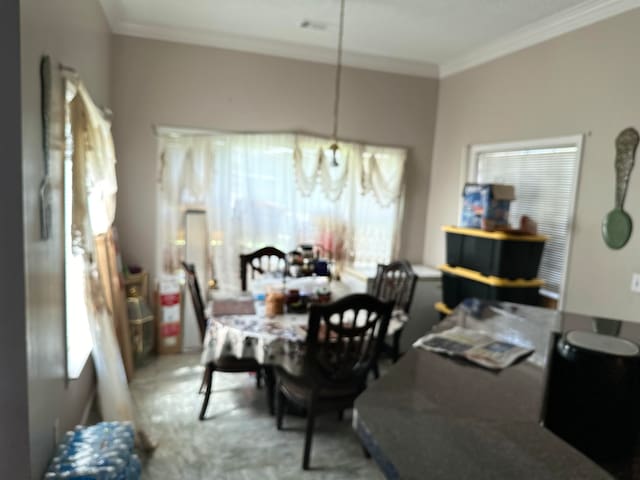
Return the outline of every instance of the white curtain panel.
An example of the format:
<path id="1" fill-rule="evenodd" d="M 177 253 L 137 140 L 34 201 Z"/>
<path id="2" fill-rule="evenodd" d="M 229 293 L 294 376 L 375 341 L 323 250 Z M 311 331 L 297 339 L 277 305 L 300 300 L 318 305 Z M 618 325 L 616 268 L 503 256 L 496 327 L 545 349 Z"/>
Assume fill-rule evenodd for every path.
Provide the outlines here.
<path id="1" fill-rule="evenodd" d="M 75 248 L 72 252 L 76 258 L 82 258 L 85 262 L 67 262 L 67 266 L 74 266 L 74 271 L 68 271 L 66 275 L 74 275 L 81 294 L 70 298 L 71 301 L 85 302 L 87 318 L 93 342 L 92 354 L 98 380 L 98 395 L 102 417 L 107 420 L 134 421 L 133 404 L 128 387 L 125 371 L 116 337 L 112 316 L 104 303 L 104 293 L 100 284 L 95 263 L 91 263 L 89 252 L 94 250 L 93 237 L 108 231 L 112 224 L 115 215 L 117 184 L 115 170 L 115 157 L 109 121 L 94 103 L 82 83 L 75 77 L 65 80 L 66 111 L 68 115 L 66 134 L 72 161 L 73 202 L 72 211 Z M 145 438 L 144 432 L 138 429 L 138 434 Z"/>
<path id="2" fill-rule="evenodd" d="M 318 244 L 338 266 L 355 259 L 367 264 L 389 261 L 392 254 L 399 201 L 402 194 L 402 175 L 406 153 L 401 149 L 389 149 L 396 157 L 380 149 L 382 160 L 367 183 L 367 191 L 361 188 L 363 175 L 369 172 L 363 165 L 366 146 L 341 141 L 337 166 L 332 166 L 332 153 L 328 148 L 331 142 L 324 138 L 292 134 L 199 134 L 167 133 L 159 137 L 159 227 L 161 272 L 176 273 L 184 254 L 184 212 L 196 208 L 207 211 L 211 272 L 206 272 L 207 278 L 215 278 L 222 289 L 239 289 L 239 254 L 250 252 L 266 245 L 272 245 L 286 252 L 303 243 Z M 381 174 L 394 160 L 403 164 L 393 166 L 393 172 Z M 379 198 L 373 192 L 373 188 L 380 188 Z"/>
<path id="3" fill-rule="evenodd" d="M 163 249 L 161 257 L 161 272 L 174 272 L 180 268 L 179 262 L 183 259 L 185 234 L 184 216 L 187 209 L 205 209 L 210 197 L 211 174 L 214 168 L 214 139 L 208 136 L 177 137 L 160 138 L 159 149 L 160 161 L 158 199 L 158 235 Z"/>
<path id="4" fill-rule="evenodd" d="M 78 93 L 84 105 L 87 125 L 86 132 L 88 148 L 86 152 L 86 167 L 85 178 L 89 219 L 93 236 L 106 233 L 113 223 L 115 217 L 117 188 L 116 169 L 116 160 L 110 122 L 103 113 L 94 103 L 85 87 L 81 83 L 78 87 Z"/>
<path id="5" fill-rule="evenodd" d="M 277 135 L 272 138 L 266 135 L 225 135 L 216 139 L 216 156 L 208 190 L 209 194 L 206 211 L 209 231 L 210 256 L 212 260 L 213 275 L 224 289 L 239 290 L 239 254 L 250 252 L 266 244 L 273 245 L 284 250 L 291 243 L 292 222 L 286 209 L 289 204 L 291 157 L 292 153 L 291 142 L 288 135 Z"/>

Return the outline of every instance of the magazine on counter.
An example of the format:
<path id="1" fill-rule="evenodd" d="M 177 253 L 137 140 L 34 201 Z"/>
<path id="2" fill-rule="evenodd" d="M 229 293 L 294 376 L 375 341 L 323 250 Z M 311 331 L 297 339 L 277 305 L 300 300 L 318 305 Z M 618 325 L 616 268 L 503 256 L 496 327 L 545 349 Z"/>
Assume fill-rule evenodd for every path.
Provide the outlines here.
<path id="1" fill-rule="evenodd" d="M 419 339 L 414 343 L 414 347 L 461 357 L 487 368 L 496 370 L 503 369 L 507 367 L 523 356 L 533 352 L 532 348 L 523 347 L 496 339 L 483 332 L 459 327 L 455 327 L 441 332 L 429 334 Z"/>

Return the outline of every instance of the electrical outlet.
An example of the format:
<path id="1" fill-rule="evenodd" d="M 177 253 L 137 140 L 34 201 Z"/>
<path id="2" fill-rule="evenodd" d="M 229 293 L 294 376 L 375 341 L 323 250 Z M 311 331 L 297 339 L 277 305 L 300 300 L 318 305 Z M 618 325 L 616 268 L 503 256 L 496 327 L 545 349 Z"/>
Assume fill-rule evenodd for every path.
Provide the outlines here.
<path id="1" fill-rule="evenodd" d="M 632 276 L 631 287 L 631 291 L 635 293 L 640 293 L 640 273 L 633 273 Z"/>

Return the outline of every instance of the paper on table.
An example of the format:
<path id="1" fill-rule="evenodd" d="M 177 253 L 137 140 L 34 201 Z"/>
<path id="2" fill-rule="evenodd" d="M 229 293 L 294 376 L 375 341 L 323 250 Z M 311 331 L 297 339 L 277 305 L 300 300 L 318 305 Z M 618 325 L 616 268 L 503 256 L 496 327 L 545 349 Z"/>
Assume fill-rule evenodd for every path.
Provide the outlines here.
<path id="1" fill-rule="evenodd" d="M 519 346 L 493 338 L 485 333 L 456 326 L 448 330 L 441 332 L 429 334 L 419 339 L 414 343 L 414 347 L 465 358 L 470 361 L 490 369 L 503 369 L 510 365 L 523 356 L 531 353 L 533 349 Z"/>

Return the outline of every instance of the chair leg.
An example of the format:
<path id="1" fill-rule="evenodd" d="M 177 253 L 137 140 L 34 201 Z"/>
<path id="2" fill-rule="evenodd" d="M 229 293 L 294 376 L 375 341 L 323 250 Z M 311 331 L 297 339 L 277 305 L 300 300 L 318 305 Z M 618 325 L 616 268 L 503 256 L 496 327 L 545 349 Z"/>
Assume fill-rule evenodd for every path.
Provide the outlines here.
<path id="1" fill-rule="evenodd" d="M 278 387 L 277 394 L 277 409 L 276 424 L 277 430 L 282 430 L 283 418 L 286 405 L 286 398 L 284 394 L 280 390 Z"/>
<path id="2" fill-rule="evenodd" d="M 203 382 L 206 382 L 206 388 L 204 397 L 201 409 L 199 416 L 199 420 L 204 420 L 206 411 L 209 401 L 211 393 L 212 385 L 212 380 L 214 369 L 214 365 L 211 363 L 207 364 L 203 380 Z"/>
<path id="3" fill-rule="evenodd" d="M 206 384 L 206 380 L 208 371 L 206 366 L 202 379 L 201 384 L 198 390 L 198 394 L 203 394 Z"/>
<path id="4" fill-rule="evenodd" d="M 268 366 L 264 366 L 264 383 L 266 388 L 267 400 L 268 407 L 270 415 L 274 415 L 275 411 L 274 405 L 275 393 L 275 375 L 272 367 Z"/>
<path id="5" fill-rule="evenodd" d="M 257 389 L 261 389 L 262 385 L 262 376 L 263 374 L 262 367 L 261 367 L 257 369 L 255 373 L 256 379 L 256 385 Z"/>
<path id="6" fill-rule="evenodd" d="M 303 457 L 303 462 L 302 466 L 303 470 L 309 470 L 310 456 L 311 452 L 312 440 L 314 428 L 315 416 L 315 400 L 313 394 L 307 406 L 307 419 L 304 450 Z"/>
<path id="7" fill-rule="evenodd" d="M 396 363 L 400 356 L 400 338 L 401 330 L 400 330 L 396 332 L 395 332 L 393 336 L 392 357 L 393 363 Z"/>
<path id="8" fill-rule="evenodd" d="M 209 364 L 205 367 L 205 371 L 203 373 L 201 384 L 198 391 L 198 394 L 202 394 L 205 392 L 207 381 Z"/>
<path id="9" fill-rule="evenodd" d="M 374 379 L 379 379 L 379 368 L 377 359 L 376 359 L 373 364 L 371 368 L 374 376 Z"/>
<path id="10" fill-rule="evenodd" d="M 364 445 L 365 444 L 361 444 L 364 456 L 369 459 L 371 458 L 371 454 L 370 453 Z"/>

